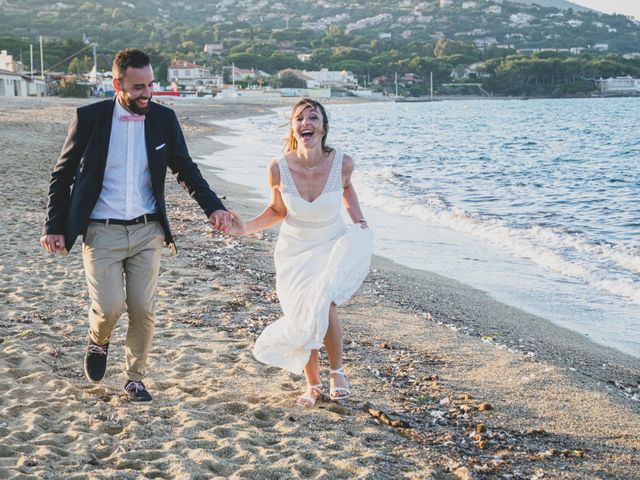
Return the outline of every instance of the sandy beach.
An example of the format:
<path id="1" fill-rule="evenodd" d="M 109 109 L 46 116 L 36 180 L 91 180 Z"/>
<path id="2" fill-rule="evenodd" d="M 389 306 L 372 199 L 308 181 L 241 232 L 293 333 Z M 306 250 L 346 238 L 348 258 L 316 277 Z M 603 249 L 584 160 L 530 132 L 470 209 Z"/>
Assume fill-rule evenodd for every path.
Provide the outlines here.
<path id="1" fill-rule="evenodd" d="M 107 375 L 100 384 L 91 384 L 84 378 L 82 362 L 88 327 L 88 301 L 79 246 L 67 256 L 48 255 L 39 245 L 50 173 L 62 146 L 73 110 L 87 100 L 49 99 L 0 99 L 0 163 L 7 175 L 0 190 L 2 237 L 0 274 L 0 478 L 71 479 L 347 478 L 460 480 L 469 479 L 640 479 L 640 360 L 592 343 L 585 337 L 495 301 L 482 292 L 438 275 L 403 267 L 375 257 L 371 273 L 357 294 L 339 310 L 345 329 L 345 361 L 354 396 L 339 404 L 325 399 L 308 411 L 294 405 L 303 388 L 304 378 L 259 363 L 250 354 L 255 336 L 281 314 L 275 293 L 272 254 L 277 230 L 237 240 L 211 231 L 196 203 L 170 178 L 167 182 L 167 205 L 179 255 L 163 257 L 159 284 L 158 319 L 146 384 L 155 399 L 151 405 L 130 404 L 122 397 L 126 314 L 112 337 Z M 213 153 L 223 166 L 225 150 L 215 139 L 226 119 L 265 113 L 269 106 L 175 102 L 193 156 Z M 202 170 L 227 206 L 249 217 L 263 208 L 246 188 L 222 181 L 211 167 Z M 325 383 L 329 367 L 323 357 Z"/>

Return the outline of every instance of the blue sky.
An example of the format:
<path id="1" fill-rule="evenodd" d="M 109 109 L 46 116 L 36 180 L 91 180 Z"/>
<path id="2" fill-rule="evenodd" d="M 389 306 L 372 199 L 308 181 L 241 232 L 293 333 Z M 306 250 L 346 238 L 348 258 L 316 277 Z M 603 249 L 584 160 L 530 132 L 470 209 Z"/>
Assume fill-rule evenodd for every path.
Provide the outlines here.
<path id="1" fill-rule="evenodd" d="M 574 3 L 606 13 L 618 13 L 632 16 L 639 20 L 640 20 L 640 0 L 570 0 Z"/>

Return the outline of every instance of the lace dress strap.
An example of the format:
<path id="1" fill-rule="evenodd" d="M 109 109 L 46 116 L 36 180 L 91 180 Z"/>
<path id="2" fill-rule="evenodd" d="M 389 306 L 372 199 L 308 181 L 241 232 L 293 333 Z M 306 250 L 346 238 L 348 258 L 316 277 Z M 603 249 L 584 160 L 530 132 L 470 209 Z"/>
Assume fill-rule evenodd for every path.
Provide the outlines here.
<path id="1" fill-rule="evenodd" d="M 342 175 L 343 152 L 336 150 L 336 151 L 332 167 L 323 192 L 331 192 L 335 191 L 342 190 L 343 186 Z"/>
<path id="2" fill-rule="evenodd" d="M 299 196 L 299 193 L 295 184 L 293 178 L 289 169 L 285 158 L 282 155 L 277 162 L 279 167 L 280 175 L 280 183 L 281 189 L 285 192 L 295 196 Z"/>

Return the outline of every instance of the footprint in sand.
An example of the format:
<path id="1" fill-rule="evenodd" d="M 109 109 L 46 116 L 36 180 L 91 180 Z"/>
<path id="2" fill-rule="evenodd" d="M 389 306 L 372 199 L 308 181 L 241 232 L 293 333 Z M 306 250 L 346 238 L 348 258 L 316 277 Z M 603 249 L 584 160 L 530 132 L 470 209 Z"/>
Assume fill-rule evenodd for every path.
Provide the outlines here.
<path id="1" fill-rule="evenodd" d="M 234 474 L 239 468 L 237 465 L 230 464 L 226 462 L 213 461 L 209 460 L 206 460 L 201 463 L 202 467 L 208 470 L 212 473 L 220 477 L 227 478 Z"/>
<path id="2" fill-rule="evenodd" d="M 232 415 L 239 415 L 245 412 L 248 408 L 248 406 L 244 404 L 236 402 L 231 402 L 226 404 L 222 407 L 224 411 Z"/>
<path id="3" fill-rule="evenodd" d="M 235 437 L 236 434 L 235 431 L 229 428 L 223 427 L 217 427 L 212 430 L 213 434 L 220 438 L 230 438 Z"/>
<path id="4" fill-rule="evenodd" d="M 278 419 L 278 414 L 276 410 L 268 407 L 263 407 L 253 412 L 253 418 L 249 419 L 249 423 L 256 427 L 261 428 L 273 427 L 277 423 Z"/>

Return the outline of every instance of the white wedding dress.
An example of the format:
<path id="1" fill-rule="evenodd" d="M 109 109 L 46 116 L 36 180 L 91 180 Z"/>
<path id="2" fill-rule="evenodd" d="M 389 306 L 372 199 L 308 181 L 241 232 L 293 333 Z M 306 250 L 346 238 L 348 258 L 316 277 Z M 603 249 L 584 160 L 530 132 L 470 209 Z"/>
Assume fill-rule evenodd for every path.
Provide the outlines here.
<path id="1" fill-rule="evenodd" d="M 276 290 L 284 316 L 266 327 L 257 340 L 254 349 L 254 355 L 259 361 L 286 369 L 299 375 L 310 358 L 310 350 L 321 348 L 327 329 L 330 303 L 342 304 L 356 291 L 368 274 L 372 252 L 373 235 L 370 229 L 364 229 L 358 224 L 346 226 L 341 214 L 343 190 L 342 177 L 342 152 L 336 151 L 329 176 L 321 195 L 310 203 L 300 196 L 284 157 L 278 160 L 280 175 L 280 191 L 287 210 L 287 216 L 282 223 L 274 255 L 276 271 Z"/>

